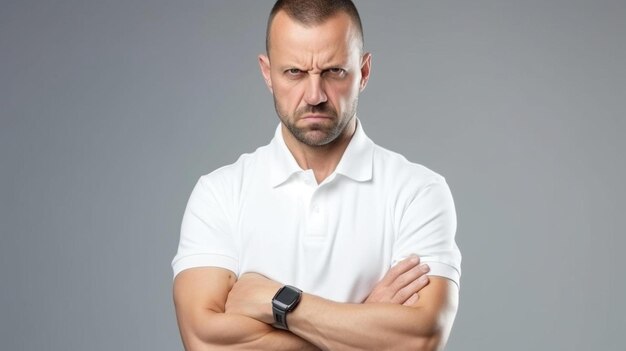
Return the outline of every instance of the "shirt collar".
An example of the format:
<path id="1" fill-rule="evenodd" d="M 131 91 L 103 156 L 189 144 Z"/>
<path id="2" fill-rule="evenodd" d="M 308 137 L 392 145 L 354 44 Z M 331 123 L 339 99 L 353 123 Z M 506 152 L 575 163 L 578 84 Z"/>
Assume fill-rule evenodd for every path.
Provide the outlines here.
<path id="1" fill-rule="evenodd" d="M 289 150 L 283 138 L 281 124 L 280 122 L 276 129 L 275 134 L 270 144 L 270 178 L 271 186 L 275 187 L 285 182 L 294 174 L 301 172 L 302 170 Z"/>
<path id="2" fill-rule="evenodd" d="M 334 173 L 342 175 L 356 181 L 364 182 L 372 179 L 374 144 L 367 136 L 364 131 L 358 118 L 357 123 L 356 130 L 338 165 Z M 283 138 L 281 124 L 279 123 L 274 136 L 270 144 L 270 149 L 272 154 L 272 158 L 270 170 L 270 180 L 273 187 L 280 185 L 286 181 L 292 176 L 297 173 L 303 172 L 288 148 Z"/>
<path id="3" fill-rule="evenodd" d="M 363 129 L 360 120 L 357 119 L 357 123 L 356 130 L 334 173 L 343 175 L 356 181 L 364 182 L 372 179 L 373 165 L 374 143 L 368 138 Z"/>

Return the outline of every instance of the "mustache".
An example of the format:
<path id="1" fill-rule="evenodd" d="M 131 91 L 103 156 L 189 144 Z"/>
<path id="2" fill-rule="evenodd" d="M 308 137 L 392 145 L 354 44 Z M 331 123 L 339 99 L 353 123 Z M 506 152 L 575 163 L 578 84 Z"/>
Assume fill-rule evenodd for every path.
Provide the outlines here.
<path id="1" fill-rule="evenodd" d="M 335 117 L 337 116 L 337 112 L 333 107 L 326 103 L 315 105 L 308 105 L 296 110 L 296 116 L 300 117 L 307 114 L 322 114 Z"/>

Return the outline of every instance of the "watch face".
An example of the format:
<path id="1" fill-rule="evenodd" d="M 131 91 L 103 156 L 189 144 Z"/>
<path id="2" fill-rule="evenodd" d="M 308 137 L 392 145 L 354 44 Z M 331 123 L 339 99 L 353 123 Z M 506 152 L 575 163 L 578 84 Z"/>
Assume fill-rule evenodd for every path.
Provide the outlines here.
<path id="1" fill-rule="evenodd" d="M 292 289 L 288 288 L 283 288 L 280 292 L 276 297 L 276 301 L 277 300 L 286 305 L 290 305 L 297 301 L 300 295 L 298 292 Z"/>

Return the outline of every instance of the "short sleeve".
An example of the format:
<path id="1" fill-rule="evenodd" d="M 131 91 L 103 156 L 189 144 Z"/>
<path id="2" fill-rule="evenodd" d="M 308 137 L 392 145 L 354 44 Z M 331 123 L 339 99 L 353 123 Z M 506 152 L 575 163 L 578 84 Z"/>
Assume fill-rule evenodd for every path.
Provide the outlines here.
<path id="1" fill-rule="evenodd" d="M 453 199 L 448 186 L 444 179 L 440 178 L 420 188 L 410 199 L 402 214 L 399 229 L 399 233 L 394 248 L 393 260 L 394 264 L 412 254 L 419 255 L 421 263 L 427 263 L 430 267 L 429 275 L 445 277 L 453 281 L 460 287 L 461 265 L 461 254 L 455 241 L 456 228 L 457 226 L 455 209 Z"/>
<path id="2" fill-rule="evenodd" d="M 196 267 L 218 267 L 227 269 L 237 274 L 238 270 L 238 257 L 236 247 L 232 233 L 231 216 L 229 209 L 227 197 L 219 195 L 220 187 L 213 183 L 210 175 L 201 177 L 191 193 L 182 221 L 178 251 L 172 262 L 174 277 L 183 270 Z"/>

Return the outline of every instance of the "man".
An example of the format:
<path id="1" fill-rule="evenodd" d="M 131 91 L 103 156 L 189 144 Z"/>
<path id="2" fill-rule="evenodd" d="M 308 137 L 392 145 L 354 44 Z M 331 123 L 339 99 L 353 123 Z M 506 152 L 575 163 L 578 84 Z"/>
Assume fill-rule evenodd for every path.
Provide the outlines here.
<path id="1" fill-rule="evenodd" d="M 375 144 L 366 136 L 356 116 L 358 95 L 366 86 L 370 73 L 372 55 L 363 52 L 363 37 L 359 15 L 351 1 L 313 0 L 279 0 L 271 11 L 267 32 L 267 54 L 258 57 L 264 79 L 273 96 L 280 124 L 271 143 L 200 179 L 192 193 L 183 220 L 179 249 L 174 261 L 174 299 L 183 343 L 188 350 L 246 349 L 253 350 L 440 350 L 446 343 L 457 309 L 461 257 L 454 241 L 456 222 L 453 202 L 443 177 Z"/>

